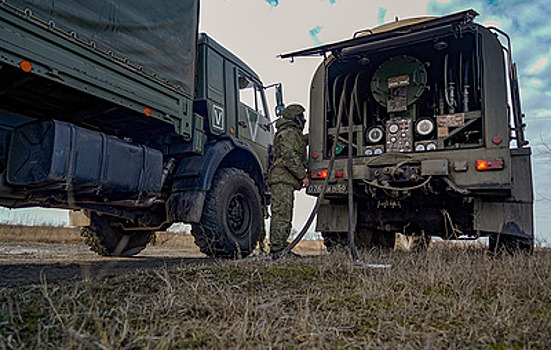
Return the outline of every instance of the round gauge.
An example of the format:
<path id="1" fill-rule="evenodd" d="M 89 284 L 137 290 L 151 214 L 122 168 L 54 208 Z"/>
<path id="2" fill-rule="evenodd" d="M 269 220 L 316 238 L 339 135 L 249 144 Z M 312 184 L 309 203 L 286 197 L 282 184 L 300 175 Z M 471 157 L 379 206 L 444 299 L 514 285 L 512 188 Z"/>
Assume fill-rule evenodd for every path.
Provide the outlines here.
<path id="1" fill-rule="evenodd" d="M 365 149 L 364 153 L 366 156 L 370 156 L 373 155 L 373 150 L 369 148 L 367 149 Z"/>
<path id="2" fill-rule="evenodd" d="M 432 142 L 430 143 L 428 143 L 426 147 L 427 150 L 429 151 L 436 150 L 437 148 L 436 144 Z"/>
<path id="3" fill-rule="evenodd" d="M 435 126 L 434 122 L 430 119 L 426 118 L 423 118 L 418 121 L 416 125 L 416 131 L 419 135 L 424 136 L 426 136 L 430 134 L 434 131 Z"/>
<path id="4" fill-rule="evenodd" d="M 374 150 L 374 154 L 377 155 L 379 155 L 383 153 L 383 149 L 381 148 L 377 148 Z"/>
<path id="5" fill-rule="evenodd" d="M 384 135 L 384 132 L 382 128 L 378 126 L 374 126 L 374 127 L 369 128 L 366 133 L 366 141 L 370 143 L 377 143 L 381 141 Z"/>
<path id="6" fill-rule="evenodd" d="M 393 134 L 397 133 L 399 130 L 399 125 L 397 124 L 390 124 L 388 127 L 389 132 Z"/>
<path id="7" fill-rule="evenodd" d="M 425 145 L 423 144 L 418 144 L 417 146 L 416 144 L 415 151 L 425 151 Z"/>

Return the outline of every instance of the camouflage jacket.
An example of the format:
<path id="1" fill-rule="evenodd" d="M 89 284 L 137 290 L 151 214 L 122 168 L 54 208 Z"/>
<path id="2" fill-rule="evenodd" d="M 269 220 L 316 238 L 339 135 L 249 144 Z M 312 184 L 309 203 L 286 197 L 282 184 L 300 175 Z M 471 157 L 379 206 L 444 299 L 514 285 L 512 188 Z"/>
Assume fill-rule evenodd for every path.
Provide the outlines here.
<path id="1" fill-rule="evenodd" d="M 306 168 L 307 164 L 307 156 L 306 152 L 307 142 L 301 128 L 293 121 L 282 118 L 276 122 L 277 131 L 274 138 L 274 144 L 272 154 L 272 164 L 269 170 L 268 184 L 281 183 L 285 183 L 293 186 L 297 189 L 301 188 L 303 179 L 307 176 Z"/>

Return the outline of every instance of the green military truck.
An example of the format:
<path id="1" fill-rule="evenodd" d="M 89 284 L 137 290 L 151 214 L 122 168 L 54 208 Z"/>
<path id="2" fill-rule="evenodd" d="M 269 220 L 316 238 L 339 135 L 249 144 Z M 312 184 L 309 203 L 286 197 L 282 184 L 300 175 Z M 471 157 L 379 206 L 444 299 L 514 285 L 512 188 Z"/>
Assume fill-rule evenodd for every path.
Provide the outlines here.
<path id="1" fill-rule="evenodd" d="M 428 244 L 431 235 L 449 239 L 489 237 L 490 250 L 533 250 L 533 196 L 531 166 L 531 151 L 525 140 L 516 68 L 513 62 L 509 36 L 500 30 L 475 23 L 476 11 L 470 10 L 446 16 L 406 19 L 356 33 L 352 39 L 282 55 L 283 58 L 314 55 L 326 55 L 313 76 L 310 90 L 309 167 L 311 183 L 306 192 L 319 196 L 324 178 L 331 177 L 317 218 L 317 230 L 321 231 L 329 249 L 345 242 L 349 223 L 347 193 L 353 190 L 355 241 L 364 246 L 394 246 L 396 232 L 419 238 L 417 242 Z M 333 158 L 334 170 L 328 173 Z"/>
<path id="2" fill-rule="evenodd" d="M 205 254 L 216 257 L 236 257 L 248 255 L 255 247 L 262 228 L 268 194 L 265 179 L 267 146 L 272 140 L 273 132 L 268 113 L 264 86 L 256 73 L 237 57 L 205 34 L 198 34 L 199 0 L 167 1 L 86 1 L 62 0 L 52 1 L 10 0 L 0 2 L 0 205 L 11 208 L 34 206 L 83 210 L 90 219 L 90 225 L 81 230 L 91 249 L 102 255 L 134 255 L 141 251 L 152 238 L 155 231 L 165 229 L 175 222 L 191 223 L 196 243 Z"/>

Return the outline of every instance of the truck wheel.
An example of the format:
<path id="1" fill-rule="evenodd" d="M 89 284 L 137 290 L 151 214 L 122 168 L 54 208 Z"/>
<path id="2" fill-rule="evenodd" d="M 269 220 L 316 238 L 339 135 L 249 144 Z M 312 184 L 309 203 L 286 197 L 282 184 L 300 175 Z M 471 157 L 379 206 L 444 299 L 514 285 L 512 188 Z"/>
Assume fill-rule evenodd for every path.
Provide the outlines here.
<path id="1" fill-rule="evenodd" d="M 326 248 L 328 252 L 334 252 L 338 250 L 344 249 L 347 245 L 347 234 L 343 232 L 322 232 L 323 241 Z"/>
<path id="2" fill-rule="evenodd" d="M 504 234 L 492 234 L 489 238 L 489 249 L 491 253 L 496 255 L 501 254 L 508 254 L 512 255 L 520 253 L 524 253 L 531 254 L 533 253 L 534 244 L 533 240 L 528 239 Z"/>
<path id="3" fill-rule="evenodd" d="M 333 252 L 340 249 L 345 249 L 348 245 L 348 237 L 346 232 L 322 232 L 322 236 L 324 240 L 324 244 L 326 247 L 328 252 Z M 359 231 L 355 231 L 355 243 L 357 248 L 362 250 L 371 248 L 372 234 L 372 230 L 360 228 Z"/>
<path id="4" fill-rule="evenodd" d="M 103 256 L 132 256 L 141 252 L 152 239 L 154 235 L 154 231 L 126 231 L 119 227 L 114 225 L 118 219 L 105 215 L 101 216 L 94 213 L 91 214 L 91 226 L 81 228 L 81 236 L 85 238 L 85 243 L 89 246 L 91 250 Z"/>
<path id="5" fill-rule="evenodd" d="M 385 249 L 393 250 L 395 246 L 396 240 L 396 234 L 393 232 L 384 231 L 378 230 L 374 230 L 371 242 L 371 245 L 374 247 Z"/>
<path id="6" fill-rule="evenodd" d="M 263 217 L 261 205 L 261 198 L 256 184 L 248 174 L 241 170 L 233 168 L 226 168 L 218 171 L 211 188 L 206 197 L 200 224 L 192 225 L 192 233 L 195 238 L 195 242 L 201 252 L 211 257 L 224 258 L 236 258 L 248 256 L 256 246 L 263 221 Z"/>

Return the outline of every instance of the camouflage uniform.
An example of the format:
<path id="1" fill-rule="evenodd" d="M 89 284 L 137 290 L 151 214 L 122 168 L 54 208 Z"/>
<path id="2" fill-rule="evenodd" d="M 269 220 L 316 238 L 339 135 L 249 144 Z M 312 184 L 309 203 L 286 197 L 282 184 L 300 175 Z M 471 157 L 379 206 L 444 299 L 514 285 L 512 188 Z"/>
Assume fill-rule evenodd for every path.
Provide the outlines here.
<path id="1" fill-rule="evenodd" d="M 287 240 L 290 234 L 293 213 L 294 191 L 301 189 L 303 180 L 307 177 L 306 166 L 307 162 L 306 153 L 307 142 L 302 132 L 304 127 L 304 107 L 294 104 L 286 107 L 281 118 L 276 122 L 277 132 L 274 138 L 274 144 L 272 156 L 273 161 L 269 170 L 268 181 L 272 197 L 271 202 L 271 209 L 272 215 L 270 227 L 270 245 L 272 253 L 279 251 L 287 247 Z"/>

